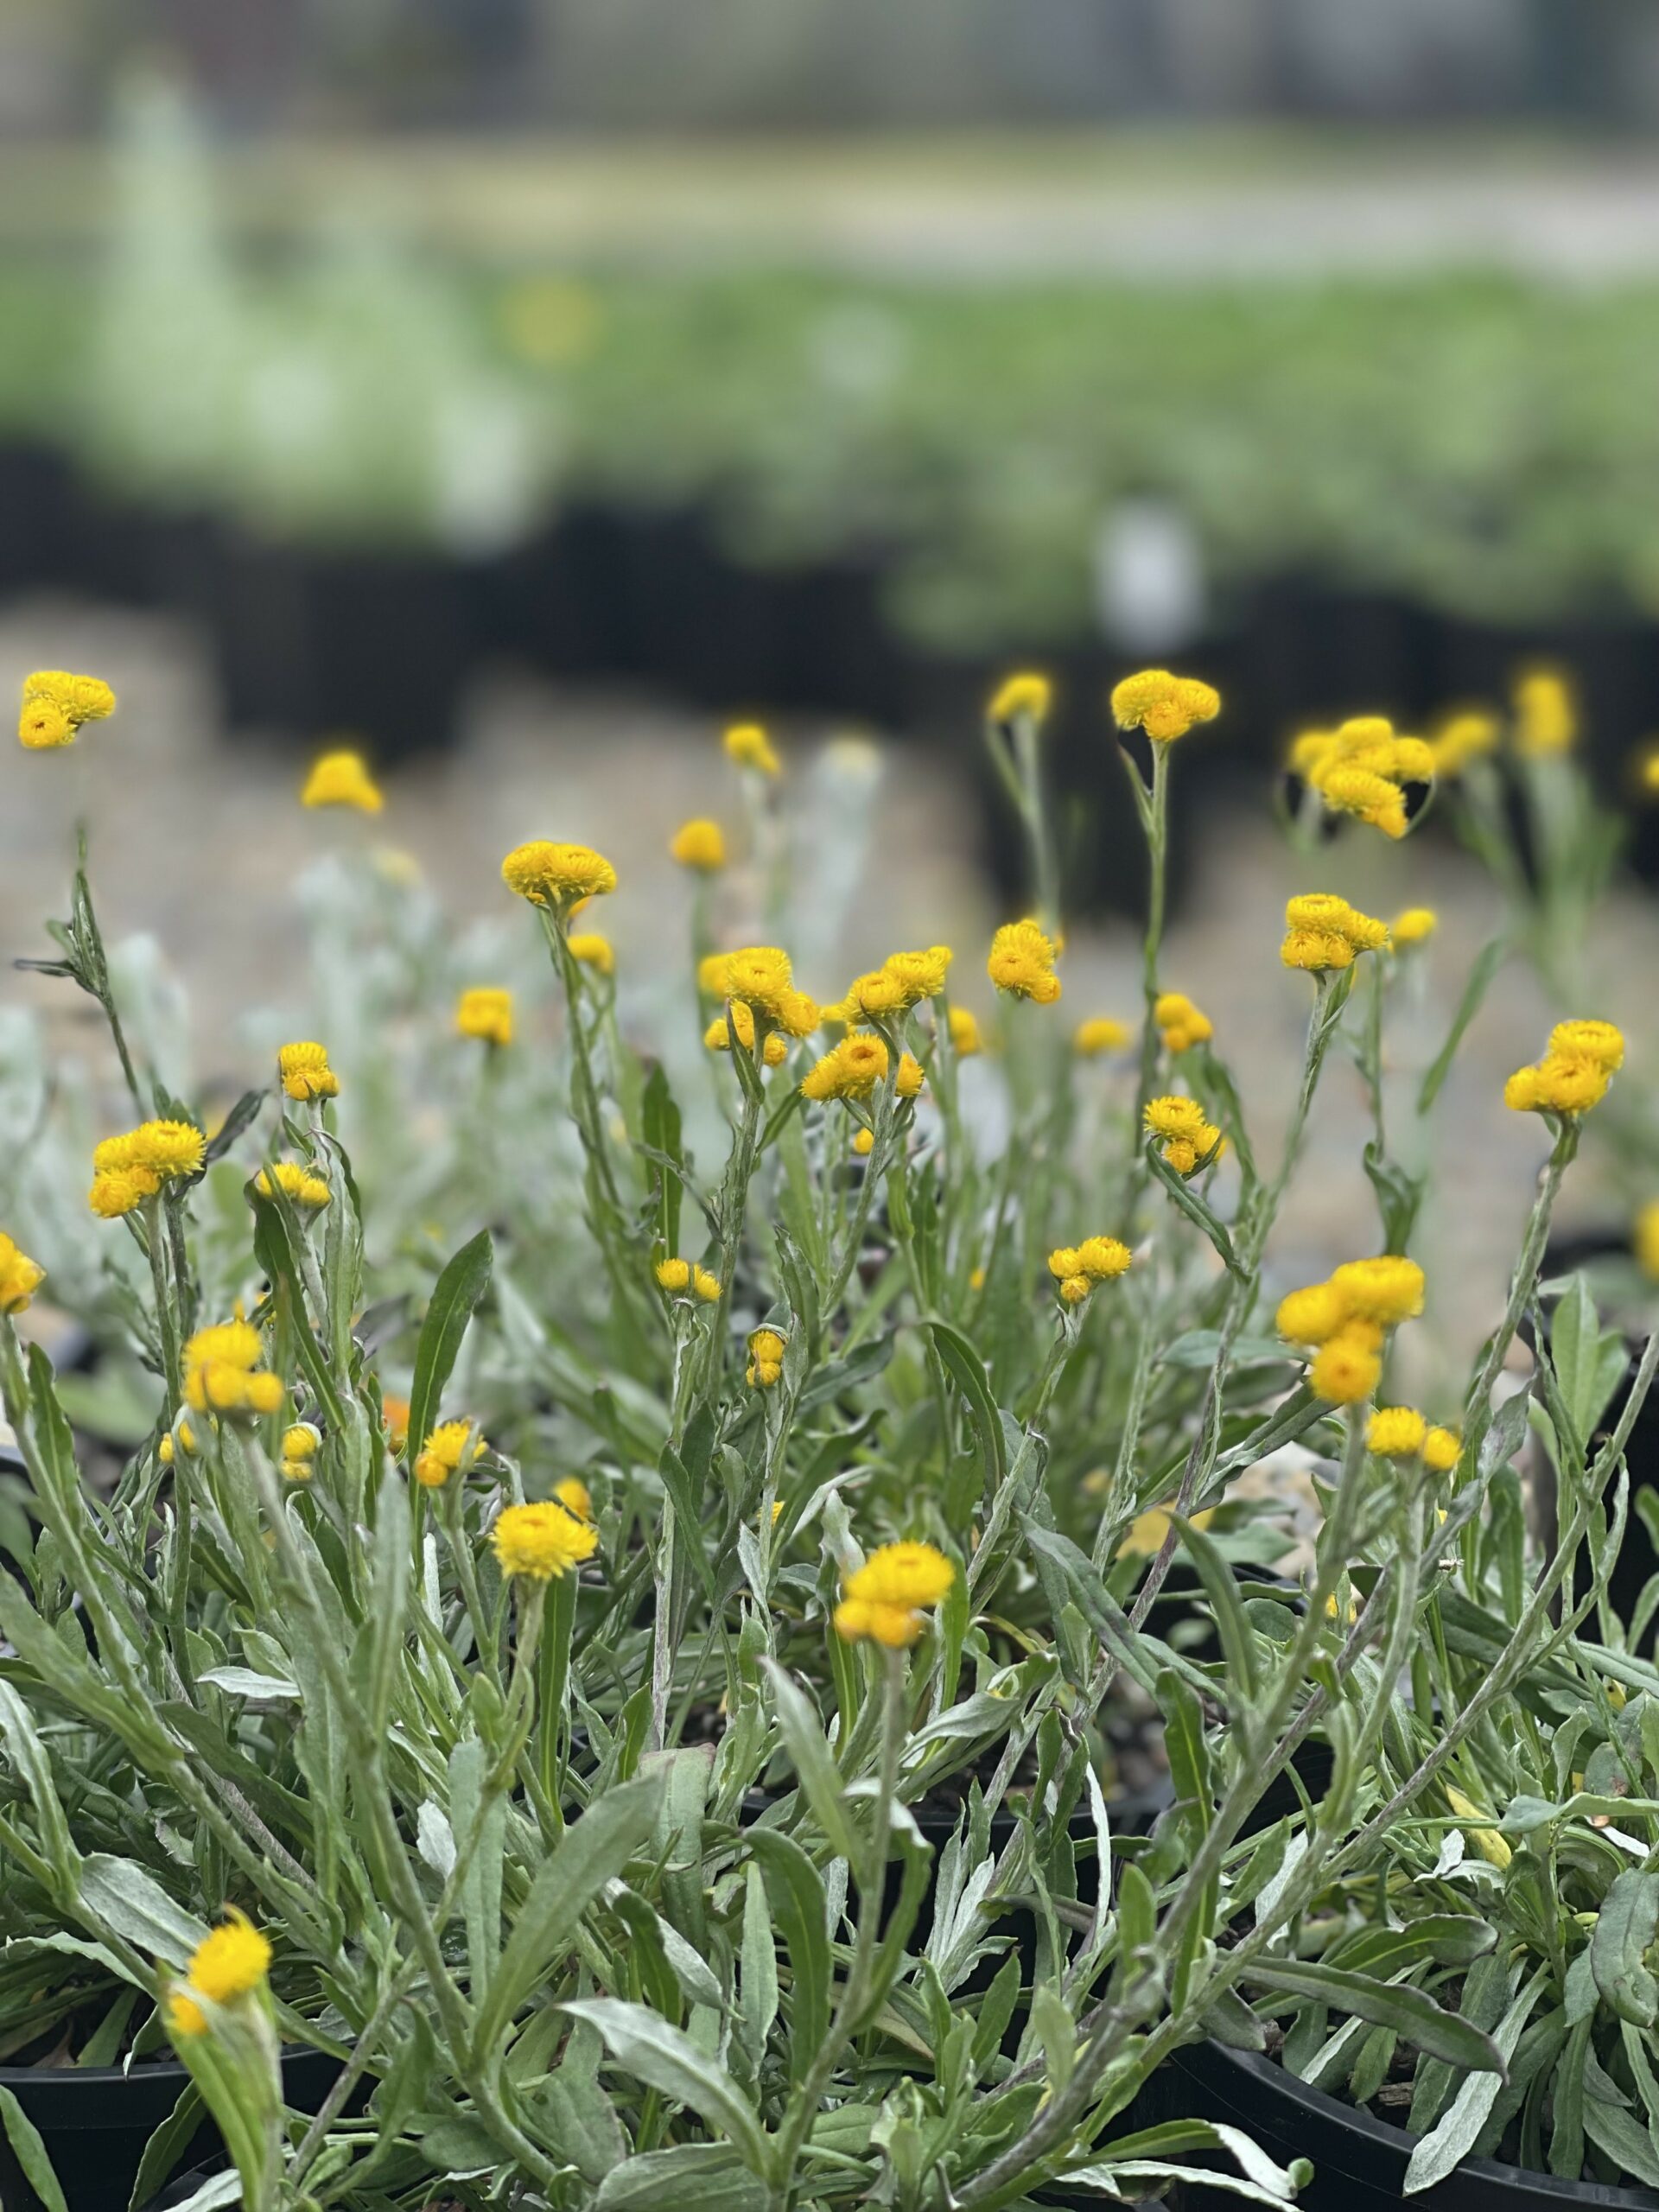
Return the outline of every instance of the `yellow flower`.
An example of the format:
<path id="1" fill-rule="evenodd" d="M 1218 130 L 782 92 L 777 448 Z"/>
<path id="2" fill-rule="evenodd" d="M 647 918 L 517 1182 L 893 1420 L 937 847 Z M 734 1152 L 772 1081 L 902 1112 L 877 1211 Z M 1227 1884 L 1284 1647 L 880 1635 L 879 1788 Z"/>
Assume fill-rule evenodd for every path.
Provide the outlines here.
<path id="1" fill-rule="evenodd" d="M 182 1987 L 175 1987 L 168 1992 L 164 2001 L 164 2022 L 169 2036 L 175 2042 L 203 2035 L 207 2032 L 207 2019 L 199 2003 Z"/>
<path id="2" fill-rule="evenodd" d="M 1402 1255 L 1384 1255 L 1345 1263 L 1334 1269 L 1330 1282 L 1347 1301 L 1351 1317 L 1389 1328 L 1422 1313 L 1425 1284 L 1422 1268 L 1415 1262 Z"/>
<path id="3" fill-rule="evenodd" d="M 1146 670 L 1119 683 L 1111 693 L 1111 711 L 1120 728 L 1141 727 L 1154 743 L 1169 743 L 1183 735 L 1196 723 L 1214 719 L 1222 706 L 1218 692 L 1198 679 L 1179 677 L 1160 670 Z"/>
<path id="4" fill-rule="evenodd" d="M 1168 1505 L 1149 1509 L 1136 1516 L 1114 1555 L 1120 1560 L 1128 1557 L 1154 1557 L 1160 1552 L 1170 1530 L 1173 1500 Z M 1216 1509 L 1204 1509 L 1188 1516 L 1191 1525 L 1200 1531 L 1206 1529 L 1215 1519 Z"/>
<path id="5" fill-rule="evenodd" d="M 1497 748 L 1500 729 L 1496 717 L 1484 709 L 1463 709 L 1453 714 L 1442 722 L 1429 743 L 1436 775 L 1444 779 L 1457 778 L 1470 760 L 1488 755 Z"/>
<path id="6" fill-rule="evenodd" d="M 753 723 L 730 726 L 724 734 L 723 743 L 728 756 L 740 766 L 752 769 L 769 778 L 776 778 L 780 772 L 780 764 L 764 728 Z"/>
<path id="7" fill-rule="evenodd" d="M 318 1211 L 330 1204 L 331 1192 L 327 1181 L 309 1170 L 293 1162 L 277 1162 L 273 1170 L 261 1169 L 255 1179 L 255 1188 L 261 1197 L 270 1198 L 273 1191 L 272 1179 L 294 1205 L 308 1211 Z"/>
<path id="8" fill-rule="evenodd" d="M 10 1315 L 25 1311 L 45 1275 L 44 1268 L 23 1253 L 10 1236 L 0 1232 L 0 1313 Z"/>
<path id="9" fill-rule="evenodd" d="M 1131 1032 L 1127 1025 L 1115 1019 L 1102 1016 L 1088 1018 L 1077 1026 L 1073 1037 L 1074 1050 L 1080 1057 L 1093 1058 L 1124 1050 L 1131 1041 Z"/>
<path id="10" fill-rule="evenodd" d="M 1054 1003 L 1061 996 L 1062 984 L 1052 970 L 1058 947 L 1035 921 L 1028 918 L 999 927 L 994 938 L 988 962 L 988 975 L 999 990 L 1045 1005 Z"/>
<path id="11" fill-rule="evenodd" d="M 957 1575 L 953 1564 L 932 1545 L 906 1541 L 881 1547 L 845 1580 L 842 1600 L 835 1611 L 834 1626 L 844 1641 L 869 1638 L 889 1649 L 902 1649 L 915 1643 L 925 1627 L 925 1611 L 938 1605 L 952 1588 Z"/>
<path id="12" fill-rule="evenodd" d="M 553 1497 L 565 1510 L 583 1522 L 592 1522 L 594 1516 L 593 1501 L 587 1485 L 578 1478 L 573 1476 L 563 1479 L 555 1486 Z"/>
<path id="13" fill-rule="evenodd" d="M 722 830 L 718 823 L 711 819 L 698 817 L 687 820 L 674 835 L 670 842 L 670 855 L 680 866 L 702 873 L 717 873 L 728 864 Z"/>
<path id="14" fill-rule="evenodd" d="M 102 1141 L 94 1149 L 93 1163 L 95 1173 L 124 1173 L 154 1178 L 156 1184 L 195 1174 L 200 1170 L 205 1158 L 206 1141 L 202 1131 L 193 1124 L 172 1120 L 151 1120 L 119 1136 Z"/>
<path id="15" fill-rule="evenodd" d="M 510 989 L 495 987 L 474 987 L 463 990 L 456 1005 L 455 1030 L 463 1037 L 482 1040 L 493 1046 L 504 1047 L 511 1043 L 513 1032 L 513 998 Z"/>
<path id="16" fill-rule="evenodd" d="M 1328 1281 L 1291 1291 L 1280 1303 L 1274 1320 L 1280 1334 L 1292 1344 L 1319 1345 L 1336 1334 L 1354 1317 L 1347 1296 L 1334 1283 Z"/>
<path id="17" fill-rule="evenodd" d="M 1052 702 L 1052 685 L 1050 680 L 1040 673 L 1026 671 L 1016 673 L 1005 679 L 992 697 L 987 711 L 988 720 L 995 724 L 1008 724 L 1020 716 L 1039 723 L 1047 717 Z"/>
<path id="18" fill-rule="evenodd" d="M 1402 789 L 1381 774 L 1350 765 L 1334 764 L 1324 771 L 1316 787 L 1332 810 L 1350 813 L 1396 841 L 1405 836 L 1408 825 Z"/>
<path id="19" fill-rule="evenodd" d="M 716 1303 L 721 1297 L 721 1286 L 717 1277 L 700 1265 L 693 1265 L 691 1286 L 695 1296 L 705 1303 Z"/>
<path id="20" fill-rule="evenodd" d="M 1284 965 L 1315 973 L 1345 968 L 1361 953 L 1383 949 L 1389 942 L 1388 925 L 1360 912 L 1336 894 L 1310 893 L 1292 898 L 1287 905 L 1287 934 L 1281 950 Z"/>
<path id="21" fill-rule="evenodd" d="M 1182 1054 L 1198 1044 L 1209 1040 L 1214 1034 L 1212 1023 L 1190 999 L 1179 993 L 1162 993 L 1154 1002 L 1154 1019 L 1160 1028 L 1163 1046 L 1173 1055 Z"/>
<path id="22" fill-rule="evenodd" d="M 25 677 L 19 727 L 20 741 L 29 749 L 54 749 L 72 743 L 81 727 L 88 721 L 107 718 L 116 709 L 115 695 L 107 683 L 95 677 L 60 671 L 40 671 Z"/>
<path id="23" fill-rule="evenodd" d="M 805 1097 L 816 1101 L 867 1098 L 887 1075 L 890 1060 L 887 1048 L 881 1038 L 861 1031 L 850 1035 L 820 1058 L 802 1081 L 801 1089 Z"/>
<path id="24" fill-rule="evenodd" d="M 177 1435 L 188 1457 L 194 1457 L 197 1451 L 195 1433 L 188 1421 L 181 1420 L 178 1424 Z M 162 1436 L 157 1449 L 157 1456 L 162 1465 L 170 1465 L 175 1463 L 175 1455 L 174 1434 L 170 1431 Z"/>
<path id="25" fill-rule="evenodd" d="M 682 1258 L 670 1257 L 658 1263 L 654 1271 L 657 1282 L 667 1293 L 673 1294 L 685 1291 L 690 1287 L 691 1275 L 690 1263 Z"/>
<path id="26" fill-rule="evenodd" d="M 146 1198 L 156 1195 L 160 1185 L 154 1176 L 137 1171 L 112 1170 L 96 1173 L 88 1194 L 88 1205 L 95 1215 L 110 1220 L 134 1211 Z"/>
<path id="27" fill-rule="evenodd" d="M 1503 1099 L 1511 1110 L 1548 1112 L 1574 1116 L 1592 1109 L 1605 1095 L 1612 1075 L 1623 1064 L 1625 1040 L 1614 1024 L 1588 1018 L 1559 1023 L 1552 1033 L 1548 1051 L 1540 1062 L 1516 1071 L 1506 1083 Z"/>
<path id="28" fill-rule="evenodd" d="M 1196 1138 L 1205 1126 L 1205 1116 L 1199 1103 L 1190 1097 L 1173 1094 L 1150 1100 L 1143 1112 L 1146 1130 L 1162 1138 Z"/>
<path id="29" fill-rule="evenodd" d="M 617 883 L 615 870 L 607 860 L 585 845 L 534 841 L 516 848 L 502 861 L 501 877 L 509 889 L 534 905 L 569 912 L 575 901 L 613 892 Z"/>
<path id="30" fill-rule="evenodd" d="M 852 1147 L 855 1154 L 861 1157 L 868 1157 L 874 1150 L 875 1139 L 874 1130 L 868 1128 L 860 1128 L 854 1136 Z"/>
<path id="31" fill-rule="evenodd" d="M 895 1079 L 895 1094 L 901 1099 L 912 1100 L 919 1095 L 925 1080 L 925 1071 L 920 1064 L 912 1055 L 907 1052 L 901 1053 Z"/>
<path id="32" fill-rule="evenodd" d="M 415 1459 L 413 1470 L 416 1481 L 425 1488 L 442 1488 L 454 1473 L 476 1463 L 486 1447 L 474 1422 L 462 1418 L 441 1424 L 428 1435 L 423 1447 Z"/>
<path id="33" fill-rule="evenodd" d="M 313 1463 L 321 1442 L 320 1433 L 315 1426 L 308 1422 L 291 1424 L 284 1432 L 281 1444 L 279 1471 L 284 1479 L 296 1483 L 308 1481 L 314 1473 Z"/>
<path id="34" fill-rule="evenodd" d="M 1468 1842 L 1490 1863 L 1500 1868 L 1508 1868 L 1513 1857 L 1511 1847 L 1497 1831 L 1496 1827 L 1481 1825 L 1465 1828 L 1464 1833 Z M 1480 1821 L 1483 1818 L 1480 1808 L 1462 1791 L 1447 1783 L 1445 1793 L 1451 1810 L 1461 1819 Z"/>
<path id="35" fill-rule="evenodd" d="M 751 1388 L 767 1389 L 773 1387 L 780 1380 L 785 1348 L 785 1339 L 774 1331 L 763 1328 L 753 1332 L 748 1341 L 749 1360 L 746 1371 L 746 1379 Z"/>
<path id="36" fill-rule="evenodd" d="M 1115 1237 L 1096 1236 L 1087 1238 L 1077 1248 L 1058 1248 L 1048 1255 L 1049 1271 L 1060 1286 L 1060 1294 L 1070 1303 L 1077 1303 L 1098 1283 L 1120 1277 L 1130 1267 L 1132 1255 L 1128 1247 Z M 1083 1290 L 1074 1294 L 1068 1287 L 1081 1282 Z"/>
<path id="37" fill-rule="evenodd" d="M 1516 749 L 1524 757 L 1535 759 L 1561 754 L 1573 749 L 1578 738 L 1578 709 L 1573 682 L 1565 671 L 1541 665 L 1521 672 L 1514 689 Z"/>
<path id="38" fill-rule="evenodd" d="M 889 954 L 879 973 L 893 996 L 882 994 L 886 1004 L 873 1004 L 858 998 L 860 986 L 874 979 L 862 977 L 848 995 L 870 1011 L 906 1010 L 944 992 L 953 953 L 949 946 L 935 945 L 930 948 Z"/>
<path id="39" fill-rule="evenodd" d="M 213 2004 L 230 2005 L 257 1990 L 265 1979 L 272 1956 L 270 1941 L 240 1912 L 232 1908 L 224 1923 L 212 1931 L 194 1950 L 188 1970 L 191 1988 Z"/>
<path id="40" fill-rule="evenodd" d="M 273 1413 L 280 1408 L 286 1393 L 280 1376 L 258 1368 L 264 1344 L 257 1328 L 238 1319 L 196 1332 L 185 1345 L 184 1395 L 195 1411 Z"/>
<path id="41" fill-rule="evenodd" d="M 556 1501 L 504 1507 L 491 1532 L 492 1544 L 503 1573 L 540 1581 L 560 1578 L 593 1556 L 598 1548 L 598 1531 Z"/>
<path id="42" fill-rule="evenodd" d="M 978 1055 L 983 1048 L 979 1023 L 972 1012 L 965 1008 L 953 1007 L 950 1009 L 948 1026 L 950 1043 L 957 1057 L 963 1058 Z"/>
<path id="43" fill-rule="evenodd" d="M 1367 1427 L 1366 1442 L 1369 1452 L 1380 1458 L 1412 1459 L 1422 1452 L 1427 1433 L 1427 1425 L 1422 1414 L 1411 1408 L 1380 1408 L 1374 1412 Z"/>
<path id="44" fill-rule="evenodd" d="M 374 815 L 383 810 L 384 799 L 361 754 L 355 750 L 341 749 L 321 754 L 312 766 L 301 793 L 302 804 L 305 808 L 347 807 Z"/>
<path id="45" fill-rule="evenodd" d="M 1395 918 L 1389 931 L 1392 944 L 1397 949 L 1421 943 L 1432 936 L 1438 928 L 1438 917 L 1434 910 L 1425 907 L 1412 907 L 1404 910 Z"/>
<path id="46" fill-rule="evenodd" d="M 1375 1326 L 1351 1323 L 1333 1335 L 1321 1346 L 1309 1371 L 1309 1384 L 1317 1396 L 1334 1404 L 1357 1403 L 1370 1395 L 1381 1378 L 1381 1360 Z"/>
<path id="47" fill-rule="evenodd" d="M 1429 1471 L 1438 1473 L 1448 1472 L 1456 1467 L 1461 1452 L 1461 1438 L 1456 1431 L 1444 1426 L 1432 1426 L 1427 1430 L 1422 1448 L 1423 1463 Z"/>
<path id="48" fill-rule="evenodd" d="M 401 1456 L 407 1447 L 410 1407 L 407 1400 L 386 1393 L 382 1399 L 382 1421 L 389 1448 L 395 1456 Z"/>
<path id="49" fill-rule="evenodd" d="M 1178 1096 L 1168 1096 L 1150 1101 L 1144 1112 L 1146 1131 L 1161 1140 L 1161 1158 L 1177 1173 L 1186 1179 L 1201 1168 L 1214 1165 L 1225 1147 L 1222 1131 L 1206 1120 L 1198 1101 Z"/>
<path id="50" fill-rule="evenodd" d="M 300 1102 L 327 1099 L 339 1095 L 340 1080 L 329 1065 L 326 1046 L 313 1040 L 301 1040 L 283 1045 L 278 1052 L 278 1068 L 283 1090 L 288 1098 Z"/>
<path id="51" fill-rule="evenodd" d="M 1291 765 L 1331 810 L 1350 813 L 1396 839 L 1404 836 L 1408 826 L 1403 785 L 1433 781 L 1438 760 L 1434 748 L 1419 739 L 1398 735 L 1385 716 L 1364 716 L 1349 719 L 1334 730 L 1306 732 L 1292 747 Z"/>
<path id="52" fill-rule="evenodd" d="M 614 954 L 609 940 L 601 934 L 590 932 L 570 935 L 567 941 L 571 957 L 579 963 L 590 966 L 601 974 L 611 976 L 614 969 Z"/>
<path id="53" fill-rule="evenodd" d="M 1561 1021 L 1553 1028 L 1548 1042 L 1548 1054 L 1560 1058 L 1587 1060 L 1611 1074 L 1623 1067 L 1625 1043 L 1622 1032 L 1613 1023 L 1592 1018 L 1580 1018 Z"/>

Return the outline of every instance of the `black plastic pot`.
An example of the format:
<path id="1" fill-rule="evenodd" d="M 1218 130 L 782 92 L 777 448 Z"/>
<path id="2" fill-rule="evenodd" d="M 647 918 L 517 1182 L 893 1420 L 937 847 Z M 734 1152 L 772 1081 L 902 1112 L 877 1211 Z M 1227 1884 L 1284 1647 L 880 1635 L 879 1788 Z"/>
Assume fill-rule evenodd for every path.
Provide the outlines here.
<path id="1" fill-rule="evenodd" d="M 0 2085 L 12 2093 L 43 2139 L 70 2212 L 126 2212 L 146 2146 L 153 2133 L 171 2113 L 191 2081 L 185 2067 L 172 2059 L 137 2063 L 128 2072 L 118 2068 L 0 2068 Z M 340 2071 L 340 2061 L 325 2052 L 295 2048 L 282 2059 L 284 2094 L 289 2106 L 303 2113 L 319 2111 Z M 8 2212 L 46 2212 L 41 2201 L 27 2182 L 3 2133 L 0 2132 L 0 2202 Z M 223 2152 L 217 2129 L 205 2113 L 200 2129 L 180 2148 L 174 2167 L 207 2164 Z"/>
<path id="2" fill-rule="evenodd" d="M 1200 2118 L 1239 2126 L 1281 2164 L 1303 2157 L 1314 2164 L 1314 2179 L 1296 2200 L 1300 2212 L 1381 2212 L 1406 2204 L 1429 2212 L 1652 2212 L 1659 2199 L 1651 2190 L 1565 2180 L 1480 2158 L 1467 2158 L 1448 2179 L 1408 2200 L 1402 2193 L 1414 2136 L 1307 2086 L 1267 2057 L 1206 2043 L 1182 2049 L 1155 2075 L 1148 2090 L 1156 2119 Z M 1182 2212 L 1227 2212 L 1239 2202 L 1235 2195 L 1197 2186 L 1184 2190 Z"/>

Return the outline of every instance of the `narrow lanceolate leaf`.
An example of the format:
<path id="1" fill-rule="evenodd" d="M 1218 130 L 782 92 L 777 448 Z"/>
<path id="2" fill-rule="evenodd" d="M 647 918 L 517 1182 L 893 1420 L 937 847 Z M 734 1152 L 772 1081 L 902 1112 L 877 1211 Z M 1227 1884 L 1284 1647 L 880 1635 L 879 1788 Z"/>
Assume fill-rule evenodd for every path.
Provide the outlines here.
<path id="1" fill-rule="evenodd" d="M 1308 1961 L 1274 1958 L 1253 1961 L 1243 1976 L 1255 1986 L 1308 1999 L 1388 2027 L 1423 2051 L 1470 2071 L 1503 2073 L 1505 2062 L 1494 2040 L 1459 2016 L 1444 2011 L 1424 1992 L 1408 1985 L 1385 1983 L 1369 1976 Z"/>
<path id="2" fill-rule="evenodd" d="M 466 1329 L 487 1287 L 493 1265 L 493 1245 L 488 1230 L 481 1230 L 447 1262 L 435 1286 L 418 1338 L 410 1402 L 409 1434 L 411 1452 L 418 1452 L 437 1421 L 442 1395 L 454 1365 Z"/>
<path id="3" fill-rule="evenodd" d="M 758 2175 L 764 2171 L 766 2145 L 756 2115 L 726 2069 L 649 2007 L 611 1998 L 569 2000 L 563 2009 L 597 2028 L 613 2059 L 646 2086 L 693 2111 L 711 2129 L 728 2137 L 747 2166 Z"/>
<path id="4" fill-rule="evenodd" d="M 983 1463 L 986 1496 L 993 1495 L 1007 1475 L 1007 1462 L 1001 1426 L 988 1382 L 985 1365 L 969 1339 L 951 1325 L 936 1317 L 924 1321 L 949 1375 L 967 1404 Z"/>
<path id="5" fill-rule="evenodd" d="M 851 1861 L 855 1858 L 855 1843 L 842 1792 L 841 1778 L 817 1711 L 785 1672 L 769 1658 L 762 1662 L 772 1688 L 779 1721 L 792 1764 L 811 1810 L 836 1855 Z"/>
<path id="6" fill-rule="evenodd" d="M 1410 2196 L 1444 2179 L 1474 2147 L 1491 2111 L 1510 2060 L 1543 1986 L 1544 1976 L 1541 1968 L 1518 1994 L 1497 2025 L 1491 2044 L 1501 2071 L 1471 2072 L 1440 2122 L 1414 2145 L 1408 2170 L 1404 2192 Z"/>
<path id="7" fill-rule="evenodd" d="M 64 2195 L 41 2135 L 11 2090 L 0 2086 L 0 2120 L 18 2164 L 29 2184 L 48 2212 L 67 2212 Z"/>
<path id="8" fill-rule="evenodd" d="M 92 1920 L 167 1965 L 181 1970 L 209 1931 L 205 1923 L 181 1908 L 143 1866 L 131 1860 L 99 1853 L 87 1856 L 81 1863 L 78 1884 L 81 1903 Z"/>
<path id="9" fill-rule="evenodd" d="M 1603 1999 L 1620 2018 L 1642 2027 L 1652 2027 L 1659 2015 L 1659 1984 L 1644 1962 L 1644 1955 L 1659 1933 L 1659 1874 L 1632 1867 L 1616 1877 L 1604 1898 L 1590 1946 L 1591 1971 Z"/>

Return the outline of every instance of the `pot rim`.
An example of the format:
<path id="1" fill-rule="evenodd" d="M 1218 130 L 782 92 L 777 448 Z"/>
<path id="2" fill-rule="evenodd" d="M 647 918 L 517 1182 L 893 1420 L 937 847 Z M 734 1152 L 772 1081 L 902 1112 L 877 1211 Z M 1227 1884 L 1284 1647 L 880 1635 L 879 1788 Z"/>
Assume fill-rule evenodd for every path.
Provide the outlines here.
<path id="1" fill-rule="evenodd" d="M 0 2064 L 0 2087 L 14 2092 L 26 2107 L 33 2100 L 41 2102 L 72 2101 L 78 2091 L 97 2088 L 135 2094 L 168 2088 L 176 2095 L 192 2078 L 187 2067 L 175 2057 L 143 2058 L 127 2067 L 22 2067 Z M 286 2044 L 279 2054 L 285 2075 L 289 2069 L 311 2060 L 339 2069 L 343 2062 L 331 2052 L 310 2044 Z"/>

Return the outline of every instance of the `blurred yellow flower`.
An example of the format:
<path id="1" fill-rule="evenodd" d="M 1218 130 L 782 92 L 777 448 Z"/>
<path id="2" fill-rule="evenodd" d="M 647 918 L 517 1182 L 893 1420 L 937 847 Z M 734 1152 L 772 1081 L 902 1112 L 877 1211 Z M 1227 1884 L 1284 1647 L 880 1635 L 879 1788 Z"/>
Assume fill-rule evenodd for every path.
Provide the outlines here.
<path id="1" fill-rule="evenodd" d="M 750 768 L 768 778 L 776 778 L 780 772 L 780 764 L 764 728 L 753 723 L 730 726 L 724 734 L 723 745 L 728 756 L 740 766 Z"/>
<path id="2" fill-rule="evenodd" d="M 671 839 L 670 855 L 683 867 L 702 873 L 715 873 L 726 867 L 727 858 L 723 833 L 716 822 L 703 817 L 687 820 Z"/>
<path id="3" fill-rule="evenodd" d="M 847 1642 L 869 1638 L 890 1649 L 902 1649 L 916 1642 L 925 1626 L 925 1613 L 939 1604 L 955 1584 L 955 1566 L 932 1545 L 909 1541 L 880 1547 L 844 1580 L 842 1597 L 833 1618 L 837 1633 Z"/>
<path id="4" fill-rule="evenodd" d="M 504 1507 L 491 1531 L 491 1541 L 499 1564 L 505 1574 L 542 1582 L 559 1578 L 594 1556 L 599 1543 L 598 1531 L 557 1501 Z"/>
<path id="5" fill-rule="evenodd" d="M 313 764 L 302 791 L 302 804 L 307 808 L 347 807 L 374 815 L 383 810 L 384 797 L 373 780 L 362 755 L 354 750 L 342 749 L 324 753 Z"/>
<path id="6" fill-rule="evenodd" d="M 484 1041 L 493 1046 L 504 1047 L 511 1043 L 513 1033 L 513 996 L 510 989 L 498 987 L 473 987 L 463 990 L 456 1006 L 455 1026 L 459 1035 Z"/>
<path id="7" fill-rule="evenodd" d="M 1000 685 L 988 706 L 988 718 L 995 724 L 1007 724 L 1022 716 L 1039 723 L 1047 717 L 1052 702 L 1052 689 L 1049 678 L 1039 672 L 1025 671 L 1011 675 Z"/>
<path id="8" fill-rule="evenodd" d="M 988 976 L 998 990 L 1048 1006 L 1061 996 L 1062 984 L 1052 970 L 1058 948 L 1035 920 L 1027 918 L 1001 926 L 995 933 L 987 963 Z"/>

